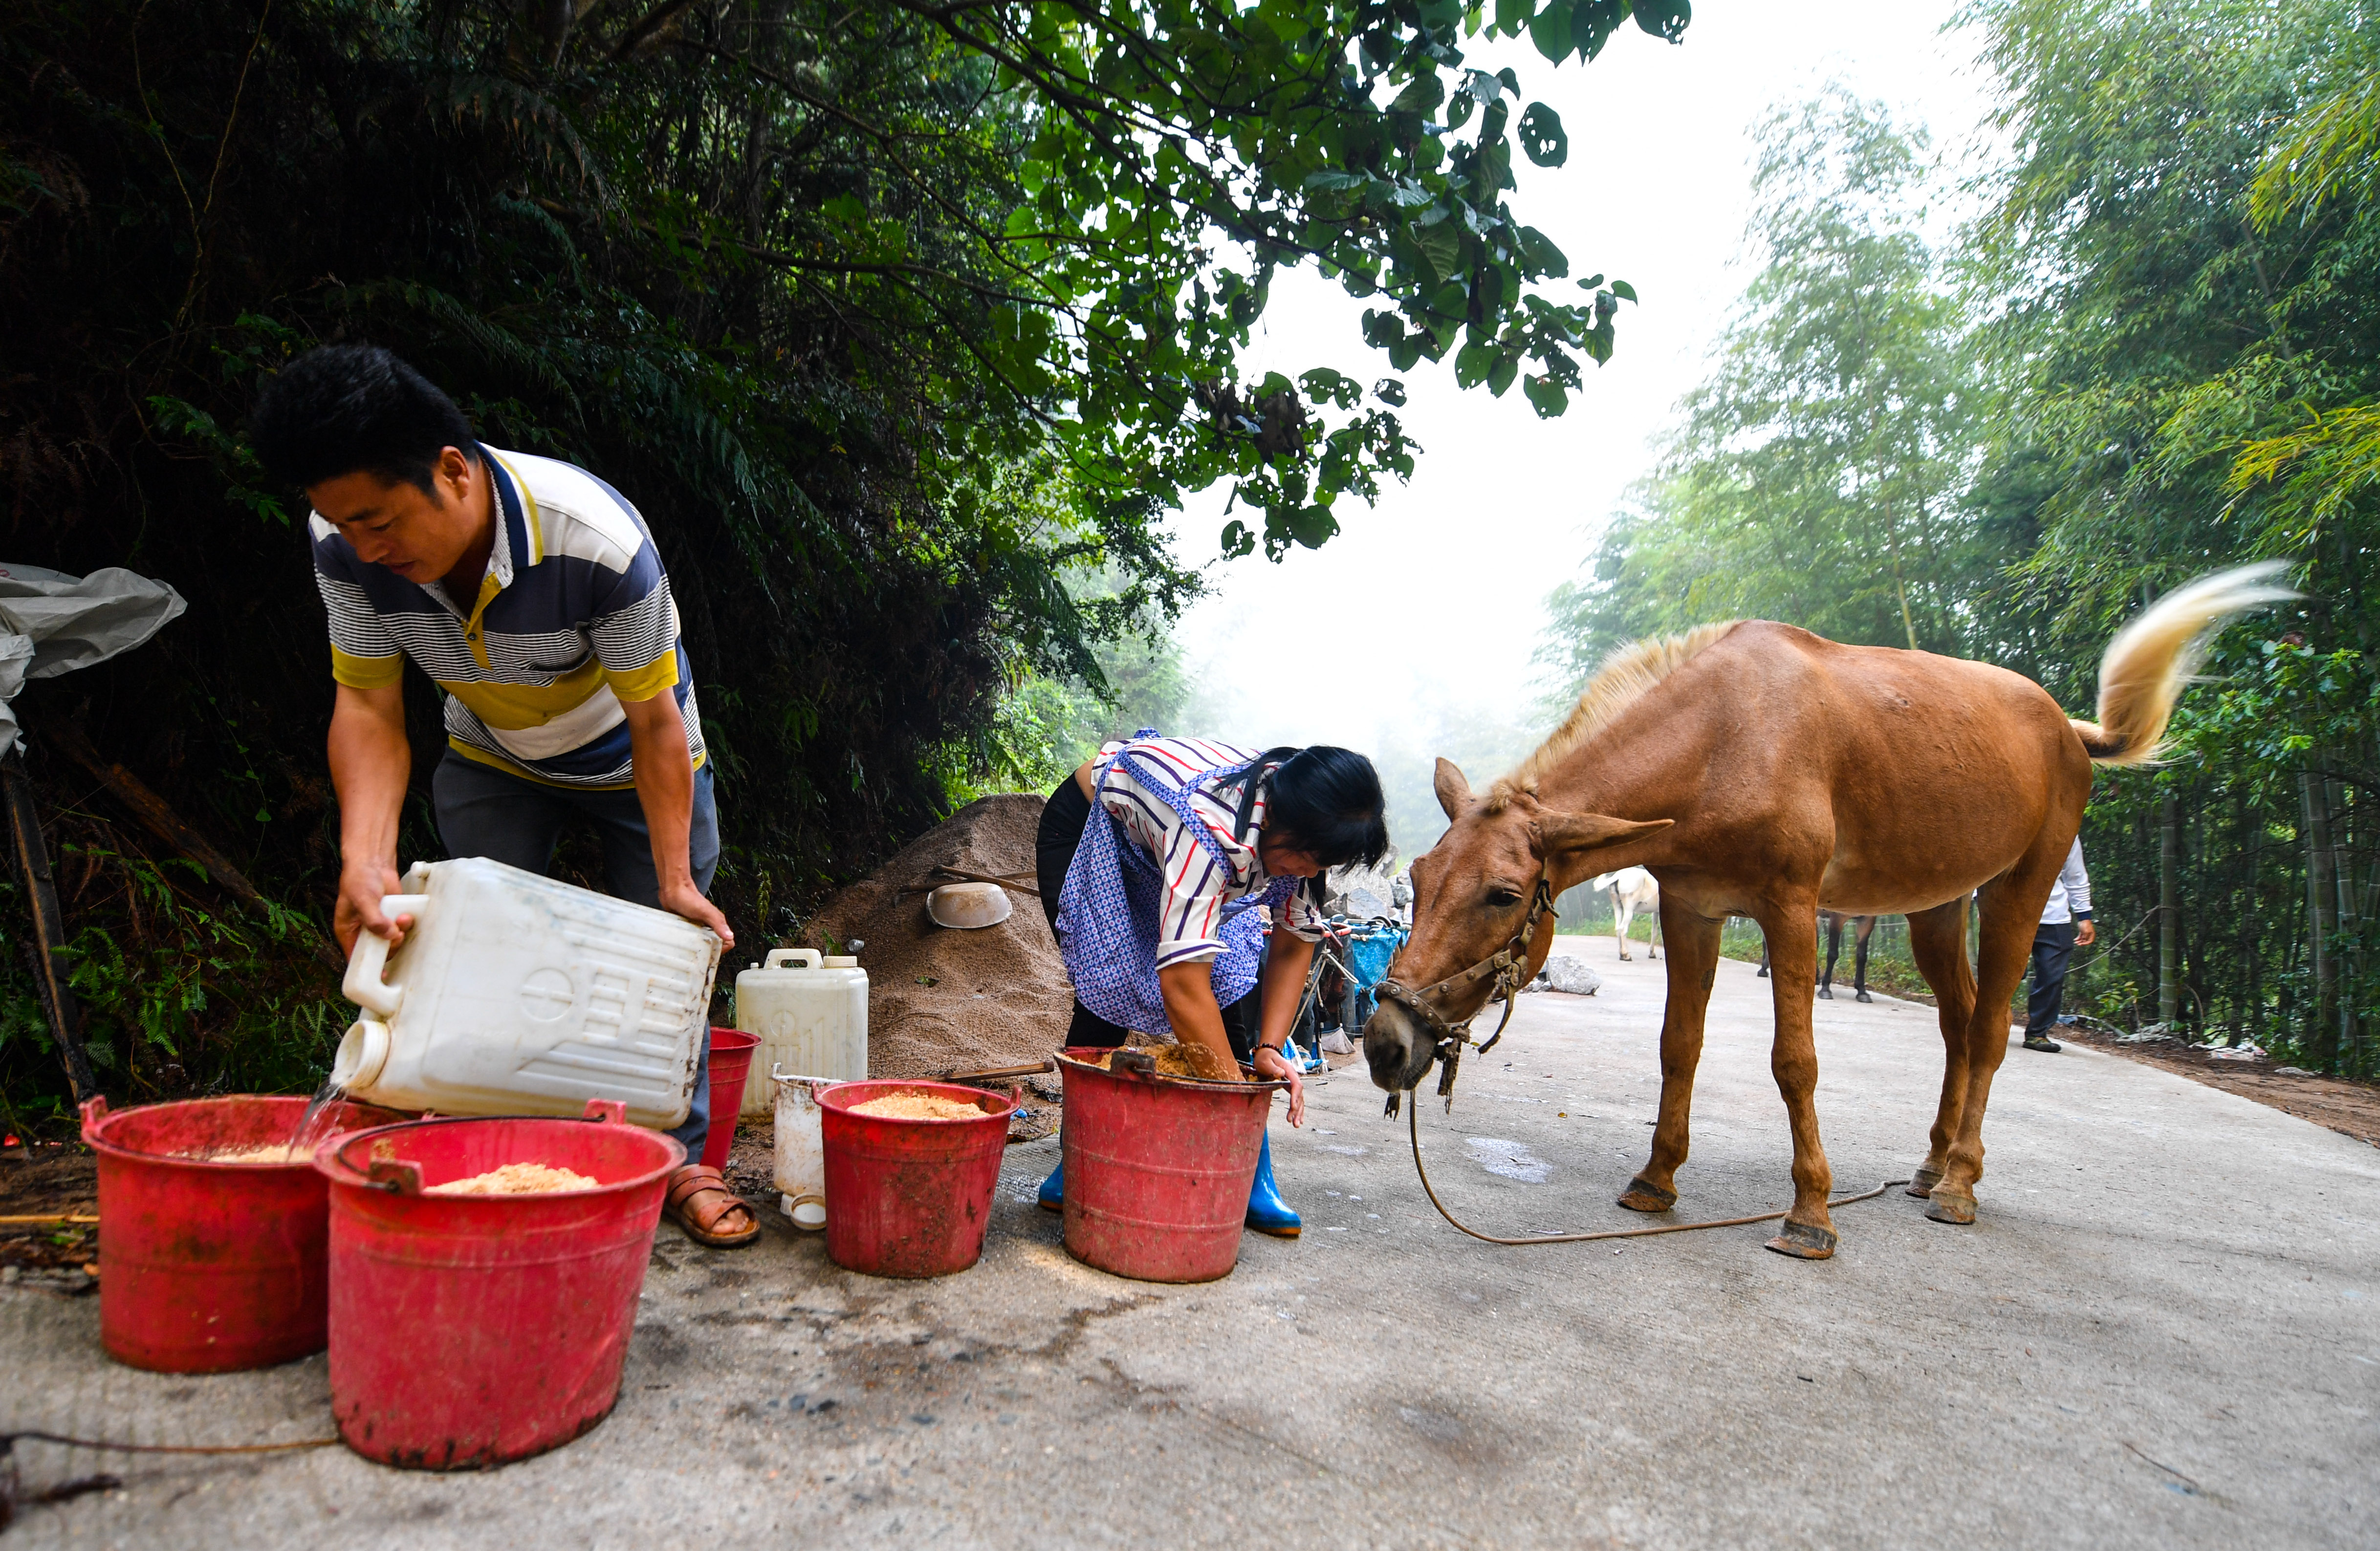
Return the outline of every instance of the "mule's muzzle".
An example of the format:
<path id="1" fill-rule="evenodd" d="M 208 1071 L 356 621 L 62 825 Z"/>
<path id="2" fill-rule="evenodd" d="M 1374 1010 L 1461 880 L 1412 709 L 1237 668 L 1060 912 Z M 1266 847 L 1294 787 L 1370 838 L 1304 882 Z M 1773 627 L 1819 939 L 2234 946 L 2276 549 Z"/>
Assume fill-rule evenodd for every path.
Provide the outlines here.
<path id="1" fill-rule="evenodd" d="M 1364 1026 L 1364 1051 L 1375 1084 L 1391 1093 L 1413 1089 L 1427 1075 L 1435 1058 L 1436 1042 L 1418 1019 L 1394 1001 L 1379 1001 Z"/>

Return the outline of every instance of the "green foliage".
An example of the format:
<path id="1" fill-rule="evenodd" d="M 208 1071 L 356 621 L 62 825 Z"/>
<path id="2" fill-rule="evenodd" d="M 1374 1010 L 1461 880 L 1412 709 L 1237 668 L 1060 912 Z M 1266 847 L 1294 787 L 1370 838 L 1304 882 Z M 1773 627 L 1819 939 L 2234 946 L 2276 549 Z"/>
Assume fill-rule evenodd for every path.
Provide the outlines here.
<path id="1" fill-rule="evenodd" d="M 1796 109 L 1774 112 L 1761 128 L 1747 248 L 1765 261 L 1748 287 L 1707 381 L 1688 396 L 1660 468 L 1606 530 L 1588 576 L 1558 588 L 1548 601 L 1555 627 L 1542 654 L 1566 697 L 1613 646 L 1730 616 L 1782 618 L 1845 641 L 1965 651 L 1973 632 L 1969 584 L 1999 557 L 1998 535 L 1961 502 L 1984 390 L 1972 363 L 1964 309 L 1915 229 L 1923 217 L 1924 137 L 1899 131 L 1882 108 L 1836 93 Z"/>
<path id="2" fill-rule="evenodd" d="M 1555 592 L 1548 662 L 1567 687 L 1624 639 L 1731 613 L 1767 613 L 1849 640 L 1924 646 L 2017 667 L 2086 712 L 2107 637 L 2177 581 L 2253 557 L 2290 559 L 2307 600 L 2225 634 L 2175 716 L 2167 764 L 2101 772 L 2083 830 L 2103 941 L 2079 957 L 2070 1005 L 2137 1024 L 2157 1017 L 2161 888 L 2176 890 L 2179 1024 L 2194 1035 L 2252 1039 L 2301 1064 L 2367 1075 L 2380 1068 L 2380 672 L 2371 557 L 2380 550 L 2380 220 L 2366 153 L 2380 125 L 2380 18 L 2352 0 L 1981 1 L 1967 11 L 1998 76 L 2007 163 L 1979 187 L 1991 204 L 1950 254 L 1928 255 L 1916 238 L 1917 159 L 1877 114 L 1815 107 L 1767 138 L 1755 234 L 1765 261 L 1710 380 L 1689 402 L 1667 461 L 1608 529 L 1589 573 Z M 2168 878 L 2164 824 L 2170 810 L 2180 825 Z"/>
<path id="3" fill-rule="evenodd" d="M 1226 551 L 1325 542 L 1339 498 L 1411 472 L 1395 378 L 1370 390 L 1329 370 L 1252 380 L 1239 365 L 1281 268 L 1310 261 L 1373 302 L 1365 334 L 1400 370 L 1460 354 L 1463 377 L 1558 412 L 1584 360 L 1608 357 L 1624 285 L 1570 282 L 1565 256 L 1513 212 L 1513 149 L 1550 168 L 1569 152 L 1559 117 L 1462 55 L 1481 29 L 1526 29 L 1536 5 L 1383 6 L 1363 0 L 1135 0 L 855 7 L 808 0 L 554 6 L 439 0 L 30 0 L 0 41 L 0 488 L 9 492 L 10 554 L 79 572 L 122 563 L 175 583 L 191 612 L 141 654 L 28 693 L 34 769 L 54 806 L 79 790 L 41 750 L 44 718 L 87 713 L 91 733 L 284 900 L 328 901 L 337 833 L 319 747 L 331 687 L 294 493 L 265 480 L 239 433 L 261 377 L 317 341 L 364 336 L 392 345 L 453 391 L 490 441 L 581 462 L 638 503 L 672 573 L 721 782 L 726 851 L 717 891 L 741 932 L 758 937 L 977 789 L 1046 769 L 1122 696 L 1101 648 L 1164 624 L 1199 588 L 1162 527 L 1184 492 L 1227 483 L 1239 511 Z M 215 988 L 271 958 L 252 922 L 137 909 L 133 885 L 71 914 L 93 985 L 157 984 L 102 1011 L 133 1049 L 199 1051 L 188 1082 L 263 1082 L 279 1060 L 215 1036 L 242 1024 Z M 1560 12 L 1585 56 L 1623 19 L 1675 42 L 1686 7 L 1602 0 Z M 434 694 L 408 685 L 417 786 L 439 756 Z M 417 790 L 402 849 L 440 854 Z"/>
<path id="4" fill-rule="evenodd" d="M 2367 1029 L 2379 1003 L 2370 891 L 2380 846 L 2368 803 L 2375 735 L 2370 556 L 2379 538 L 2369 479 L 2380 315 L 2373 282 L 2380 229 L 2355 156 L 2378 32 L 2366 8 L 2340 2 L 2276 6 L 2207 0 L 2150 7 L 2007 3 L 1977 7 L 2004 81 L 2016 164 L 1975 248 L 1981 273 L 2013 277 L 1994 343 L 2009 380 L 2009 403 L 1985 464 L 2048 470 L 2035 514 L 2040 544 L 2015 572 L 2017 610 L 2046 624 L 2051 688 L 2086 704 L 2098 646 L 2123 618 L 2168 585 L 2224 562 L 2267 554 L 2293 560 L 2308 599 L 2298 620 L 2235 629 L 2208 663 L 2218 686 L 2184 698 L 2167 768 L 2104 777 L 2084 834 L 2123 948 L 2107 951 L 2116 983 L 2156 984 L 2155 908 L 2157 892 L 2157 800 L 2169 790 L 2189 818 L 2181 866 L 2184 1023 L 2266 1041 L 2311 1064 L 2370 1072 L 2369 1037 L 2342 1039 L 2325 1002 L 2342 998 Z M 2308 790 L 2338 794 L 2326 857 L 2346 880 L 2331 901 L 2336 988 L 2313 984 Z"/>

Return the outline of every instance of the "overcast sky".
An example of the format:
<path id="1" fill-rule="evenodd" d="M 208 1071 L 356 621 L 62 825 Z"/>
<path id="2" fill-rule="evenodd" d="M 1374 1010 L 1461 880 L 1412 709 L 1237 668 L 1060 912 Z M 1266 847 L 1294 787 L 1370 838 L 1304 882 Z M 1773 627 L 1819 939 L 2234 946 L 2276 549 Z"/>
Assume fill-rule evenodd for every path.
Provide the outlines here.
<path id="1" fill-rule="evenodd" d="M 1696 382 L 1746 277 L 1738 263 L 1756 126 L 1771 104 L 1804 100 L 1831 79 L 1925 125 L 1953 153 L 1974 141 L 1985 102 L 1973 38 L 1939 31 L 1955 6 L 1947 0 L 1699 0 L 1684 43 L 1673 47 L 1626 27 L 1592 66 L 1550 67 L 1523 39 L 1473 51 L 1468 64 L 1517 69 L 1524 101 L 1545 99 L 1560 114 L 1572 148 L 1565 168 L 1540 171 L 1515 156 L 1514 211 L 1561 246 L 1577 278 L 1600 272 L 1633 284 L 1643 306 L 1621 309 L 1617 354 L 1604 368 L 1585 365 L 1585 387 L 1560 419 L 1539 421 L 1516 386 L 1501 400 L 1454 387 L 1451 361 L 1409 371 L 1405 426 L 1425 449 L 1411 484 L 1386 488 L 1377 508 L 1342 497 L 1340 537 L 1272 565 L 1258 555 L 1212 568 L 1217 593 L 1186 614 L 1178 632 L 1190 669 L 1208 686 L 1207 730 L 1257 745 L 1427 740 L 1439 724 L 1475 717 L 1533 723 L 1530 656 L 1544 627 L 1544 595 L 1577 571 L 1626 486 L 1645 471 L 1674 405 Z M 1357 330 L 1363 304 L 1305 271 L 1276 284 L 1253 367 L 1295 371 L 1328 364 L 1368 382 L 1389 372 L 1386 357 L 1363 346 Z M 1179 519 L 1179 551 L 1195 563 L 1215 554 L 1225 491 L 1215 491 Z"/>

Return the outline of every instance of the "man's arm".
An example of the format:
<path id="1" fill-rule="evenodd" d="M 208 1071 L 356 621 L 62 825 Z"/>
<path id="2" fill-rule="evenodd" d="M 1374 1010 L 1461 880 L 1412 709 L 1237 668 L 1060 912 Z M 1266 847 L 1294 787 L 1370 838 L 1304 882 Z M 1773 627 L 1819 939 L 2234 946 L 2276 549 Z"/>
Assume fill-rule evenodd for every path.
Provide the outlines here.
<path id="1" fill-rule="evenodd" d="M 382 912 L 380 900 L 399 891 L 396 847 L 401 808 L 409 780 L 410 752 L 406 732 L 401 684 L 370 688 L 338 685 L 328 740 L 328 758 L 340 809 L 341 874 L 333 927 L 342 950 L 351 952 L 359 929 L 400 942 L 410 917 L 387 918 Z"/>
<path id="2" fill-rule="evenodd" d="M 661 907 L 715 932 L 729 949 L 735 944 L 732 929 L 722 914 L 702 894 L 691 877 L 690 843 L 694 772 L 681 716 L 672 689 L 666 687 L 645 700 L 623 702 L 630 734 L 636 788 L 647 823 L 657 877 Z"/>
<path id="3" fill-rule="evenodd" d="M 2076 946 L 2091 947 L 2096 939 L 2090 884 L 2079 837 L 2070 848 L 2061 879 L 2067 887 L 2070 914 L 2078 924 Z"/>

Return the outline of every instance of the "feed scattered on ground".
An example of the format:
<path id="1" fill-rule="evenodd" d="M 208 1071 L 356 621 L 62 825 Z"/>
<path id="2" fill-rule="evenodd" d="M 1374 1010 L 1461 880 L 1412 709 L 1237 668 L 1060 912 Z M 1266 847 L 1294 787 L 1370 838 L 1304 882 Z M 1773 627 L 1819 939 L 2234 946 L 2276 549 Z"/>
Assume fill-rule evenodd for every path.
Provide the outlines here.
<path id="1" fill-rule="evenodd" d="M 895 1092 L 853 1106 L 852 1113 L 873 1117 L 915 1120 L 967 1120 L 983 1118 L 986 1112 L 977 1104 L 936 1095 Z"/>
<path id="2" fill-rule="evenodd" d="M 537 1163 L 512 1163 L 480 1174 L 426 1188 L 424 1194 L 448 1195 L 520 1195 L 599 1188 L 601 1181 L 573 1171 Z"/>

